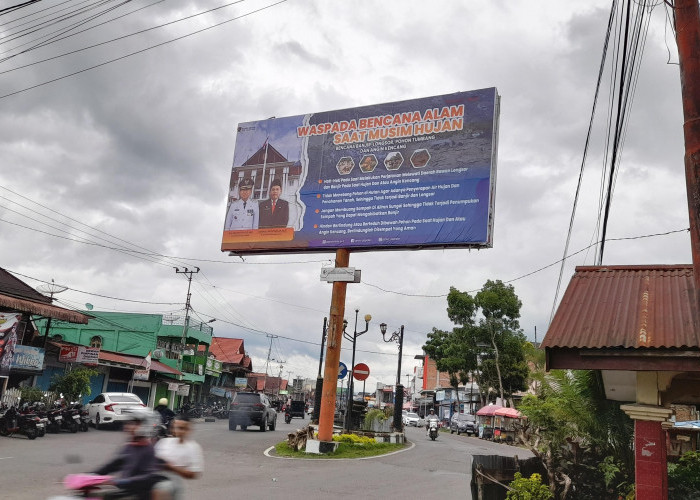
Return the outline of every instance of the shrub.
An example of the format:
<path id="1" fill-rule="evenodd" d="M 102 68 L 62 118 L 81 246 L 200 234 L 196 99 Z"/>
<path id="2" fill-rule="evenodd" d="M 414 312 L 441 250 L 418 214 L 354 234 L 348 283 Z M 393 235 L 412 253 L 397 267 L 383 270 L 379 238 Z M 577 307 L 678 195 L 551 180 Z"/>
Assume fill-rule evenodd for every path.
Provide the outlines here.
<path id="1" fill-rule="evenodd" d="M 540 474 L 534 473 L 529 478 L 525 478 L 518 472 L 516 472 L 514 479 L 510 484 L 512 491 L 508 491 L 506 499 L 511 500 L 550 500 L 553 496 L 551 492 L 547 486 L 542 484 Z"/>
<path id="2" fill-rule="evenodd" d="M 40 388 L 36 387 L 21 387 L 21 399 L 23 402 L 27 402 L 31 403 L 43 400 L 44 392 Z"/>
<path id="3" fill-rule="evenodd" d="M 337 442 L 366 445 L 364 444 L 376 443 L 375 439 L 370 437 L 365 436 L 361 436 L 354 434 L 343 434 L 339 435 L 334 435 L 332 439 Z"/>
<path id="4" fill-rule="evenodd" d="M 378 409 L 372 409 L 367 412 L 364 418 L 364 424 L 363 428 L 367 430 L 372 429 L 372 421 L 376 420 L 381 421 L 388 419 L 388 417 L 385 411 Z"/>
<path id="5" fill-rule="evenodd" d="M 679 460 L 677 464 L 668 464 L 669 499 L 679 499 L 696 498 L 700 492 L 700 452 L 694 451 L 688 451 Z"/>

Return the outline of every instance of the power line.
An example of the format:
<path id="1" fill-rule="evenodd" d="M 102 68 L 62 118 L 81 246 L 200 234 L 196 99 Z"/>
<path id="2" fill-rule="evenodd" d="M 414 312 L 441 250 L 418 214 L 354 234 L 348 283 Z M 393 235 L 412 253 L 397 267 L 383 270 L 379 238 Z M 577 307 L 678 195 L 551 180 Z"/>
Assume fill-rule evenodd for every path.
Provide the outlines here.
<path id="1" fill-rule="evenodd" d="M 0 100 L 40 87 L 101 67 L 111 63 L 119 61 L 180 40 L 220 26 L 276 6 L 289 0 L 281 0 L 272 4 L 210 26 L 145 48 L 137 51 L 132 52 L 80 70 L 28 87 L 0 96 Z"/>

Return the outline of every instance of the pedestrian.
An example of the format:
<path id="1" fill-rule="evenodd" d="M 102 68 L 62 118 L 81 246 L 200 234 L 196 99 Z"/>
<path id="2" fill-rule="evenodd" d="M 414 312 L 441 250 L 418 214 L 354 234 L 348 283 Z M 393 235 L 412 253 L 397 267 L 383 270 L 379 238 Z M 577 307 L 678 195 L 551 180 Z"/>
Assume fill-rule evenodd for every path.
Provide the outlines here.
<path id="1" fill-rule="evenodd" d="M 190 419 L 185 415 L 177 414 L 172 423 L 172 432 L 174 437 L 165 438 L 158 441 L 155 447 L 156 456 L 163 462 L 164 474 L 167 478 L 167 481 L 160 482 L 154 487 L 152 500 L 179 500 L 184 498 L 184 479 L 197 479 L 203 471 L 204 462 L 202 449 L 200 445 L 190 438 L 192 430 Z"/>

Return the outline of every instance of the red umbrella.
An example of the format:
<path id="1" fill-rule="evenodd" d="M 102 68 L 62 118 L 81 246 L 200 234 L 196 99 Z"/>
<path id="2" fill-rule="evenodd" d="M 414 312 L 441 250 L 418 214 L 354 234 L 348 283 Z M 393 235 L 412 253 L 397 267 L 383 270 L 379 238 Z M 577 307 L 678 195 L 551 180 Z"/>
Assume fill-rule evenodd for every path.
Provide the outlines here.
<path id="1" fill-rule="evenodd" d="M 477 416 L 493 416 L 497 410 L 501 409 L 503 407 L 499 405 L 490 404 L 490 405 L 483 407 L 477 411 Z"/>
<path id="2" fill-rule="evenodd" d="M 523 416 L 522 415 L 519 411 L 514 408 L 502 408 L 495 411 L 494 415 L 498 416 L 502 416 L 510 418 L 520 418 Z"/>

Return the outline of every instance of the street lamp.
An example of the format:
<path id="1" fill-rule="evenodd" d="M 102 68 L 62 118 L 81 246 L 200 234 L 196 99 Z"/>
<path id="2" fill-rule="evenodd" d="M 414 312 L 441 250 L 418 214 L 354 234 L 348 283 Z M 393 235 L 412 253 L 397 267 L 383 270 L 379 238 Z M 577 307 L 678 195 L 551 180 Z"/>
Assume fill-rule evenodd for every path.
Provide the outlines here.
<path id="1" fill-rule="evenodd" d="M 401 384 L 401 373 L 402 351 L 404 332 L 404 325 L 401 325 L 399 331 L 394 331 L 388 339 L 386 337 L 387 325 L 384 323 L 380 323 L 380 329 L 384 342 L 397 342 L 399 347 L 398 366 L 396 381 L 396 387 L 394 409 L 394 429 L 401 431 L 403 430 L 402 419 L 403 393 L 403 387 Z"/>
<path id="2" fill-rule="evenodd" d="M 369 323 L 372 318 L 370 314 L 366 314 L 364 318 L 366 325 L 364 330 L 360 332 L 357 331 L 357 326 L 359 311 L 359 309 L 355 309 L 355 321 L 354 330 L 352 336 L 345 331 L 347 326 L 347 320 L 343 320 L 343 335 L 347 340 L 352 341 L 352 347 L 351 374 L 348 386 L 349 392 L 346 404 L 345 421 L 345 429 L 350 430 L 352 419 L 352 408 L 354 385 L 354 369 L 355 363 L 356 343 L 357 337 L 367 332 L 369 327 Z"/>
<path id="3" fill-rule="evenodd" d="M 322 333 L 321 351 L 320 352 L 318 372 L 316 384 L 316 389 L 314 395 L 314 405 L 311 420 L 314 422 L 318 423 L 319 419 L 322 396 L 323 380 L 322 372 L 324 353 L 324 348 L 327 335 L 327 329 L 328 321 L 326 316 L 324 318 Z"/>

